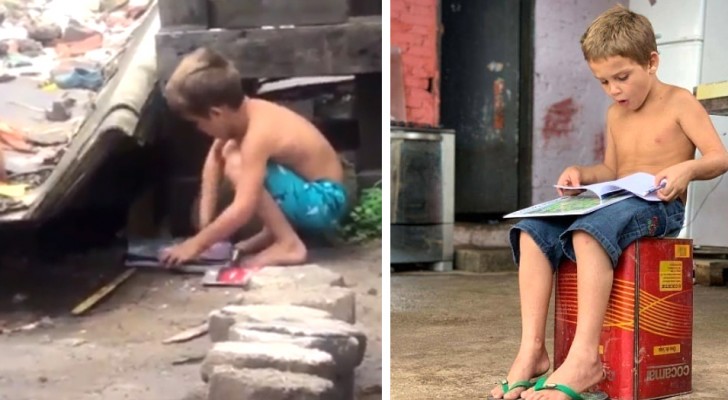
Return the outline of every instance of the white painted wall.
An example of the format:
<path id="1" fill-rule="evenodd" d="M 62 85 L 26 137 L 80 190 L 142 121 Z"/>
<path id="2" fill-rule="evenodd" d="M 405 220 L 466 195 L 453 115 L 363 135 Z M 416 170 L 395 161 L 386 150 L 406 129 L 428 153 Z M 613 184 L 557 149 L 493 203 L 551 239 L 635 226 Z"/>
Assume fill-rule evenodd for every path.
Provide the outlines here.
<path id="1" fill-rule="evenodd" d="M 554 198 L 556 194 L 553 185 L 564 168 L 573 164 L 590 164 L 601 161 L 606 110 L 611 101 L 601 89 L 598 82 L 592 75 L 583 57 L 579 42 L 582 34 L 597 15 L 620 2 L 616 0 L 590 1 L 564 0 L 536 0 L 535 7 L 534 92 L 533 135 L 533 164 L 532 175 L 534 204 Z M 628 5 L 626 0 L 621 4 Z"/>

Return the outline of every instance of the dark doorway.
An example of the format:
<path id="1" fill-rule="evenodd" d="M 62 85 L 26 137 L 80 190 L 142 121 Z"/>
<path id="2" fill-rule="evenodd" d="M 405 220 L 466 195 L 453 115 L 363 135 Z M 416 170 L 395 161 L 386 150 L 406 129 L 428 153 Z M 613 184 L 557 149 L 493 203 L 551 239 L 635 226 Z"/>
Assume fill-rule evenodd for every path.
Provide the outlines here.
<path id="1" fill-rule="evenodd" d="M 531 122 L 533 0 L 499 0 L 477 1 L 443 0 L 441 7 L 441 18 L 444 30 L 441 43 L 441 116 L 443 126 L 456 129 L 456 185 L 455 210 L 458 217 L 468 219 L 473 216 L 497 218 L 530 202 L 531 182 L 530 162 Z"/>

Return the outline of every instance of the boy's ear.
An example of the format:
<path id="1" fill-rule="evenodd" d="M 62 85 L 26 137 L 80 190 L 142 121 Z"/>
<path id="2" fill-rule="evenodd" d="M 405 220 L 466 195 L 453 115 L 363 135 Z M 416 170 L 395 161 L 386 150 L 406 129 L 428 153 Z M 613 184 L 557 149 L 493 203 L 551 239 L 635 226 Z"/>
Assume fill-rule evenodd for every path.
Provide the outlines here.
<path id="1" fill-rule="evenodd" d="M 214 106 L 210 108 L 209 113 L 209 117 L 218 117 L 222 115 L 222 108 Z"/>
<path id="2" fill-rule="evenodd" d="M 653 74 L 656 73 L 657 69 L 659 65 L 659 55 L 656 51 L 652 51 L 650 55 L 649 61 L 648 68 L 649 73 Z"/>

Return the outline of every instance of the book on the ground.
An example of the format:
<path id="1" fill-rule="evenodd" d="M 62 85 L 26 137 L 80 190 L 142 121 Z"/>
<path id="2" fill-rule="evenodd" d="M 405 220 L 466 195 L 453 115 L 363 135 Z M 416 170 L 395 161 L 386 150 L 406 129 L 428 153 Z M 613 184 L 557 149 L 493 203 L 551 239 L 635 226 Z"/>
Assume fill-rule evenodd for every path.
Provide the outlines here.
<path id="1" fill-rule="evenodd" d="M 617 180 L 582 186 L 567 186 L 553 185 L 557 188 L 584 191 L 575 196 L 565 196 L 528 207 L 509 214 L 503 218 L 523 218 L 574 215 L 572 216 L 584 215 L 628 198 L 636 196 L 647 201 L 661 201 L 657 196 L 656 191 L 663 186 L 654 186 L 655 175 L 644 173 L 636 173 Z"/>

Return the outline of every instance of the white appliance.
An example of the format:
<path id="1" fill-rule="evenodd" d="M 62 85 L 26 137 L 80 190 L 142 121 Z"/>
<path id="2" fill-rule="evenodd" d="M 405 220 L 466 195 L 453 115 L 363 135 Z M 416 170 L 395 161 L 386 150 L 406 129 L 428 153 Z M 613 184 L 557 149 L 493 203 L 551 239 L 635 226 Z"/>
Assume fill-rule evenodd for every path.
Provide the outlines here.
<path id="1" fill-rule="evenodd" d="M 725 20 L 728 10 L 728 0 L 631 0 L 628 5 L 631 10 L 647 17 L 652 24 L 655 31 L 661 61 L 658 70 L 658 76 L 662 81 L 691 90 L 700 83 L 708 83 L 728 80 L 728 54 L 725 50 L 725 46 L 728 41 L 728 25 Z M 692 238 L 696 247 L 711 246 L 728 248 L 728 177 L 723 176 L 709 181 L 698 181 L 691 183 L 688 191 L 685 224 L 679 236 Z M 711 119 L 725 146 L 728 147 L 728 117 L 711 116 Z M 700 158 L 700 153 L 696 151 L 696 158 Z"/>

